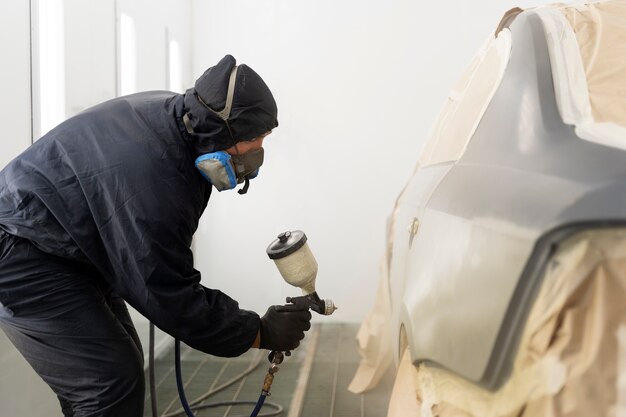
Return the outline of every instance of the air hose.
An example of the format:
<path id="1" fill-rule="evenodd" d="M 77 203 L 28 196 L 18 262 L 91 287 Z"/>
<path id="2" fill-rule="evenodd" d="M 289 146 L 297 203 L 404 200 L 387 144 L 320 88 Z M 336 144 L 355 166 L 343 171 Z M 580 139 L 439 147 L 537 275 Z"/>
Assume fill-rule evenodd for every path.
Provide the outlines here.
<path id="1" fill-rule="evenodd" d="M 167 414 L 162 415 L 161 417 L 172 417 L 186 414 L 189 417 L 194 417 L 193 411 L 202 409 L 229 406 L 237 406 L 246 405 L 255 406 L 250 417 L 269 417 L 276 416 L 282 413 L 283 409 L 281 405 L 270 402 L 265 402 L 265 397 L 270 393 L 264 390 L 267 382 L 267 376 L 262 393 L 257 401 L 225 401 L 203 404 L 199 404 L 211 396 L 227 388 L 251 373 L 260 365 L 263 355 L 259 354 L 253 363 L 244 371 L 228 381 L 204 394 L 190 402 L 187 401 L 182 380 L 182 376 L 180 356 L 180 341 L 176 338 L 174 351 L 175 355 L 175 370 L 177 387 L 183 408 Z M 150 337 L 149 359 L 150 375 L 150 388 L 152 411 L 152 416 L 157 417 L 158 413 L 156 403 L 156 390 L 154 378 L 154 337 Z M 273 411 L 266 412 L 259 414 L 262 406 L 273 408 Z M 150 323 L 151 331 L 153 336 L 154 325 Z M 234 417 L 248 417 L 243 415 Z"/>

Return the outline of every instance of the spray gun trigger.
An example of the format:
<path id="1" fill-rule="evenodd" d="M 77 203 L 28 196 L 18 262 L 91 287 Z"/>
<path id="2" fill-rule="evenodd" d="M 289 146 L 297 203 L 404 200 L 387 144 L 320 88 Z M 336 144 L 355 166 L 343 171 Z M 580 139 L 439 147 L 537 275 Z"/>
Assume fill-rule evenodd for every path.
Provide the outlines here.
<path id="1" fill-rule="evenodd" d="M 310 309 L 321 315 L 330 315 L 337 309 L 332 301 L 333 300 L 322 300 L 317 293 L 317 291 L 303 296 L 295 297 L 287 297 L 286 300 L 287 304 L 283 306 L 277 306 L 276 310 L 280 312 L 291 311 L 302 311 Z"/>
<path id="2" fill-rule="evenodd" d="M 305 311 L 309 309 L 309 306 L 300 304 L 287 304 L 285 305 L 280 306 L 280 305 L 275 307 L 276 312 L 290 312 L 301 311 Z M 288 303 L 291 301 L 289 296 L 287 299 Z"/>

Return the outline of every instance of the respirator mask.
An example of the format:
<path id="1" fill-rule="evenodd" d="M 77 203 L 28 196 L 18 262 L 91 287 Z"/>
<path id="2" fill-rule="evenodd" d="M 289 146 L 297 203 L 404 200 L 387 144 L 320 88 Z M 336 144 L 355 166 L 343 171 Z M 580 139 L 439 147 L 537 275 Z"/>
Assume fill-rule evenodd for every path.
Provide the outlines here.
<path id="1" fill-rule="evenodd" d="M 245 194 L 249 187 L 249 180 L 257 176 L 259 169 L 263 162 L 264 155 L 263 148 L 259 148 L 242 154 L 231 155 L 224 151 L 219 151 L 200 155 L 195 161 L 195 166 L 203 176 L 207 180 L 219 191 L 233 189 L 239 184 L 245 181 L 245 185 L 237 192 L 240 194 Z M 224 121 L 233 140 L 232 133 L 228 121 L 232 106 L 238 66 L 235 66 L 230 75 L 226 101 L 224 109 L 218 112 L 210 108 L 197 93 L 196 96 L 197 100 L 206 108 Z M 183 117 L 183 121 L 188 132 L 194 134 L 193 128 L 186 113 Z"/>
<path id="2" fill-rule="evenodd" d="M 264 155 L 263 148 L 259 148 L 239 155 L 231 155 L 224 151 L 215 152 L 201 155 L 195 160 L 195 166 L 206 179 L 219 191 L 233 189 L 236 185 L 245 181 L 244 187 L 237 192 L 240 194 L 245 194 L 249 187 L 249 180 L 257 176 L 259 169 L 263 162 Z"/>

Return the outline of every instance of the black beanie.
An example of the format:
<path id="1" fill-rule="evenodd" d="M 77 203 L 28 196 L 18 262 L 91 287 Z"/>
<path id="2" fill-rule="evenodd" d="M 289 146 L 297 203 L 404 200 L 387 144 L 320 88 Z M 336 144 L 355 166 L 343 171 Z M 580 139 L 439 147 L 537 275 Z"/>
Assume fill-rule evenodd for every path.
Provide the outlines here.
<path id="1" fill-rule="evenodd" d="M 230 75 L 236 64 L 235 58 L 230 55 L 226 55 L 214 66 L 209 68 L 196 82 L 193 88 L 186 91 L 184 99 L 185 111 L 190 125 L 194 133 L 195 147 L 199 153 L 207 153 L 226 149 L 241 141 L 250 140 L 273 129 L 278 126 L 276 103 L 270 90 L 260 76 L 247 65 L 240 65 L 237 70 L 232 107 L 227 122 L 221 119 L 217 114 L 206 108 L 205 104 L 217 113 L 225 108 Z"/>

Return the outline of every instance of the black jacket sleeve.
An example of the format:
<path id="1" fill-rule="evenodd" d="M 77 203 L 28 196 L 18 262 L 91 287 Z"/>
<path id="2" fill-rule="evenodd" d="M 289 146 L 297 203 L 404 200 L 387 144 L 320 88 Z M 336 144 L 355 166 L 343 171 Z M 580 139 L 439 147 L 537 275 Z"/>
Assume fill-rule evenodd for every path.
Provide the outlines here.
<path id="1" fill-rule="evenodd" d="M 222 292 L 204 287 L 200 283 L 200 273 L 193 268 L 193 257 L 190 247 L 195 224 L 189 220 L 195 216 L 181 200 L 188 196 L 187 184 L 176 176 L 168 178 L 161 177 L 150 180 L 151 184 L 115 207 L 113 216 L 100 226 L 100 235 L 115 276 L 113 285 L 118 293 L 160 328 L 195 348 L 218 356 L 236 356 L 246 351 L 253 342 L 259 327 L 259 318 L 256 313 L 241 310 L 236 302 Z"/>

